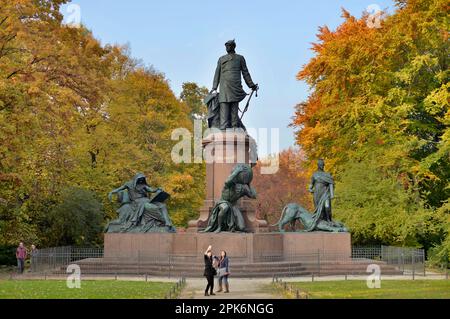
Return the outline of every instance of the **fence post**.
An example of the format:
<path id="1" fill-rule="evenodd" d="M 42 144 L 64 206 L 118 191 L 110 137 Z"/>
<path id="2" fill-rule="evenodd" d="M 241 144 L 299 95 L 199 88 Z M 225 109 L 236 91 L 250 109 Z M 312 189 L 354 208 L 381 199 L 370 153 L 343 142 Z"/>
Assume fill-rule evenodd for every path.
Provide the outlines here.
<path id="1" fill-rule="evenodd" d="M 171 270 L 172 266 L 171 257 L 170 253 L 168 257 L 169 265 L 169 280 L 171 277 Z"/>
<path id="2" fill-rule="evenodd" d="M 320 277 L 320 249 L 318 250 L 317 259 L 317 267 L 318 277 Z"/>
<path id="3" fill-rule="evenodd" d="M 412 280 L 415 280 L 415 255 L 413 251 L 412 258 Z"/>
<path id="4" fill-rule="evenodd" d="M 423 269 L 424 277 L 426 277 L 426 272 L 425 257 L 425 252 L 422 248 L 421 255 L 422 258 L 421 259 L 423 265 Z"/>
<path id="5" fill-rule="evenodd" d="M 448 266 L 448 262 L 447 261 L 445 268 L 445 272 L 446 280 L 450 279 L 449 278 Z"/>
<path id="6" fill-rule="evenodd" d="M 401 257 L 400 255 L 401 259 L 401 268 L 404 275 L 405 270 L 404 263 L 404 254 L 405 253 L 401 252 Z"/>
<path id="7" fill-rule="evenodd" d="M 138 266 L 137 270 L 138 274 L 137 272 L 138 277 L 140 274 L 140 252 L 142 251 L 138 250 L 138 256 L 137 254 L 138 264 L 137 262 Z"/>

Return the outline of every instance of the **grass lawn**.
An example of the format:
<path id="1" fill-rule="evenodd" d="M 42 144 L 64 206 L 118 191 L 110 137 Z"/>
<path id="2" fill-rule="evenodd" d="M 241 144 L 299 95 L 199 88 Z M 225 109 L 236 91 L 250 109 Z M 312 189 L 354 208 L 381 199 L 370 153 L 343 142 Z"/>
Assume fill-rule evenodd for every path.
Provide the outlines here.
<path id="1" fill-rule="evenodd" d="M 450 299 L 450 280 L 418 280 L 414 281 L 410 280 L 381 280 L 381 289 L 369 289 L 365 281 L 360 281 L 350 280 L 348 281 L 312 282 L 302 283 L 304 282 L 289 283 L 295 288 L 307 292 L 311 299 L 403 299 Z"/>
<path id="2" fill-rule="evenodd" d="M 28 280 L 19 281 L 13 280 L 0 280 L 0 299 L 162 299 L 174 284 L 170 283 L 146 282 L 108 281 L 81 281 L 81 289 L 69 289 L 66 285 L 66 281 L 60 281 L 46 280 L 48 281 Z"/>

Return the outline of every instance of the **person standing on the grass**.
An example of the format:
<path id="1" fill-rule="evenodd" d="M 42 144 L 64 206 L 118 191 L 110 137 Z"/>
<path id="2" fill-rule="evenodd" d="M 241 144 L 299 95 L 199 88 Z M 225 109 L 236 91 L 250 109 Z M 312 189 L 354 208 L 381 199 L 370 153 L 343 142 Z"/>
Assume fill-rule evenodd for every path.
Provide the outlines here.
<path id="1" fill-rule="evenodd" d="M 229 268 L 229 257 L 228 259 L 227 254 L 224 250 L 223 252 L 222 250 L 221 255 L 219 260 L 219 264 L 218 269 L 219 267 L 218 276 L 219 276 L 218 280 L 219 290 L 216 292 L 221 292 L 223 291 L 223 287 L 222 282 L 225 286 L 224 294 L 225 293 L 229 293 L 229 289 L 228 276 L 230 275 Z"/>
<path id="2" fill-rule="evenodd" d="M 24 272 L 25 262 L 25 260 L 27 256 L 27 252 L 25 247 L 24 246 L 23 242 L 20 242 L 20 243 L 16 251 L 16 257 L 18 265 L 18 273 L 21 274 Z"/>
<path id="3" fill-rule="evenodd" d="M 213 266 L 213 261 L 212 246 L 210 245 L 204 254 L 204 261 L 205 265 L 204 274 L 207 280 L 207 285 L 205 291 L 205 296 L 207 296 L 212 295 L 210 296 L 216 295 L 213 293 L 214 285 L 214 276 L 217 274 L 215 269 Z"/>
<path id="4" fill-rule="evenodd" d="M 30 270 L 31 272 L 35 272 L 36 270 L 36 259 L 38 254 L 38 250 L 34 244 L 32 246 L 31 244 L 30 259 Z"/>

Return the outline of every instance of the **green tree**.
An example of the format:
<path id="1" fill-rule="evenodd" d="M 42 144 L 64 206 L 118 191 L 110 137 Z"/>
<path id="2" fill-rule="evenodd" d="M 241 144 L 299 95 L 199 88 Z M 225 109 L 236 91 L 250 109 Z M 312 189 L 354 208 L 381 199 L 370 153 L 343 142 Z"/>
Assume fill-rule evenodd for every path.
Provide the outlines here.
<path id="1" fill-rule="evenodd" d="M 197 83 L 191 82 L 187 82 L 182 84 L 182 92 L 180 95 L 180 99 L 187 104 L 190 110 L 190 115 L 193 120 L 198 119 L 196 120 L 201 120 L 206 121 L 207 112 L 207 108 L 203 101 L 208 94 L 208 89 L 205 87 L 199 87 Z"/>
<path id="2" fill-rule="evenodd" d="M 102 204 L 97 198 L 96 194 L 87 190 L 79 188 L 67 188 L 62 191 L 60 201 L 47 215 L 46 218 L 48 224 L 45 229 L 47 234 L 45 244 L 50 246 L 67 245 L 88 246 L 94 244 L 100 244 L 102 240 L 99 235 L 103 228 L 104 213 Z"/>

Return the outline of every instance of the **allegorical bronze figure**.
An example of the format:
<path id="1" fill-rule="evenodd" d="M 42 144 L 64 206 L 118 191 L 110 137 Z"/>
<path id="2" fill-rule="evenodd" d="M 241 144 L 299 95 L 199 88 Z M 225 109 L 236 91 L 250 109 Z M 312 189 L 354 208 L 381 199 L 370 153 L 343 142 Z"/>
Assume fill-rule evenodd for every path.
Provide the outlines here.
<path id="1" fill-rule="evenodd" d="M 217 202 L 210 215 L 207 228 L 202 232 L 214 232 L 218 233 L 223 232 L 245 232 L 246 225 L 242 213 L 237 206 L 238 200 L 243 197 L 256 198 L 256 191 L 250 186 L 253 179 L 253 173 L 252 168 L 248 165 L 242 164 L 238 164 L 233 170 L 231 174 L 226 181 L 222 193 L 221 199 Z"/>
<path id="2" fill-rule="evenodd" d="M 325 167 L 325 163 L 323 159 L 319 159 L 318 164 L 318 170 L 312 175 L 311 182 L 309 190 L 313 194 L 315 210 L 320 213 L 322 219 L 326 221 L 332 221 L 332 214 L 331 201 L 334 197 L 334 181 L 332 175 L 324 171 Z"/>
<path id="3" fill-rule="evenodd" d="M 332 216 L 331 201 L 334 197 L 334 181 L 332 175 L 324 171 L 325 165 L 324 160 L 320 159 L 318 162 L 318 170 L 313 174 L 309 191 L 313 193 L 315 209 L 313 213 L 308 212 L 305 208 L 297 204 L 288 204 L 283 210 L 282 215 L 278 223 L 272 226 L 278 226 L 281 233 L 285 225 L 289 223 L 294 226 L 297 219 L 303 226 L 303 231 L 306 232 L 320 231 L 341 232 L 348 232 L 347 228 L 342 223 L 333 221 Z"/>
<path id="4" fill-rule="evenodd" d="M 240 128 L 245 129 L 239 116 L 239 103 L 244 100 L 247 95 L 242 86 L 241 75 L 243 77 L 248 87 L 255 91 L 259 89 L 258 85 L 254 83 L 251 77 L 244 57 L 236 53 L 236 44 L 234 40 L 230 40 L 225 45 L 227 53 L 219 59 L 214 78 L 212 90 L 205 101 L 208 106 L 209 112 L 208 118 L 209 126 L 223 130 L 234 128 Z M 216 92 L 219 87 L 219 93 Z"/>
<path id="5" fill-rule="evenodd" d="M 139 172 L 133 179 L 115 190 L 109 193 L 108 197 L 111 201 L 114 194 L 118 194 L 118 201 L 121 205 L 118 211 L 119 219 L 112 221 L 107 227 L 106 232 L 111 233 L 129 233 L 166 232 L 174 232 L 176 231 L 169 217 L 166 205 L 164 203 L 170 196 L 161 189 L 148 186 L 145 175 Z M 151 199 L 147 193 L 153 193 L 155 194 Z"/>

